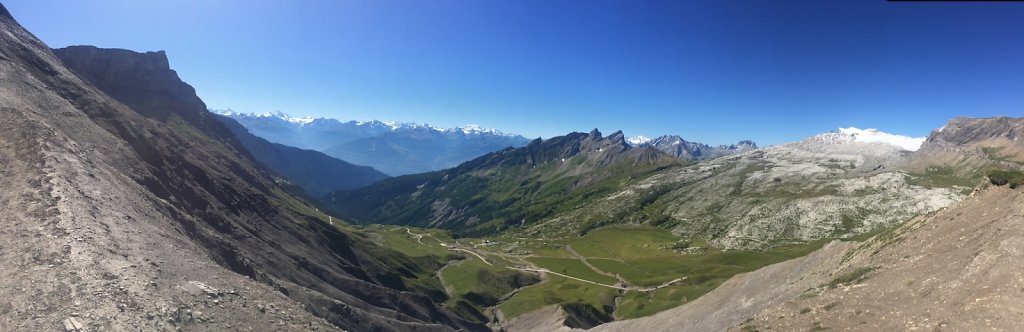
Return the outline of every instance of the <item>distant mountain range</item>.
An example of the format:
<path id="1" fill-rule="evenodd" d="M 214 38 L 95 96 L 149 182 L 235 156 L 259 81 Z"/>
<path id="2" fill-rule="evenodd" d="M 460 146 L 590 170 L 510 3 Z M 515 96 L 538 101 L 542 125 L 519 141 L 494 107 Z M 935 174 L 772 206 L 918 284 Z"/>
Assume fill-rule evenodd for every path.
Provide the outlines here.
<path id="1" fill-rule="evenodd" d="M 511 134 L 474 125 L 457 128 L 441 128 L 419 123 L 372 121 L 342 121 L 327 118 L 295 117 L 281 112 L 260 114 L 236 112 L 231 110 L 210 110 L 215 113 L 235 120 L 253 134 L 269 141 L 299 148 L 316 150 L 354 164 L 371 166 L 392 176 L 428 172 L 454 167 L 473 158 L 508 147 L 521 147 L 531 141 L 520 135 Z M 756 142 L 744 139 L 735 144 L 714 146 L 698 142 L 688 141 L 677 135 L 664 135 L 653 139 L 642 136 L 624 138 L 624 143 L 636 147 L 649 146 L 683 160 L 695 161 L 711 159 L 757 149 Z"/>
<path id="2" fill-rule="evenodd" d="M 368 185 L 389 176 L 371 167 L 355 165 L 314 150 L 302 149 L 268 141 L 250 133 L 236 121 L 228 117 L 215 115 L 238 139 L 254 158 L 279 174 L 287 180 L 300 187 L 309 195 L 317 199 L 335 190 L 352 189 Z"/>
<path id="3" fill-rule="evenodd" d="M 351 163 L 370 166 L 390 175 L 399 175 L 428 172 L 453 167 L 472 158 L 509 147 L 521 147 L 530 141 L 524 137 L 474 125 L 457 128 L 440 128 L 425 124 L 373 121 L 342 121 L 327 118 L 293 117 L 280 112 L 259 114 L 234 112 L 230 110 L 213 110 L 212 112 L 235 120 L 255 135 L 273 142 L 295 147 L 320 151 Z"/>
<path id="4" fill-rule="evenodd" d="M 637 136 L 626 139 L 626 142 L 636 147 L 650 146 L 681 159 L 694 161 L 711 159 L 743 152 L 749 151 L 757 148 L 756 142 L 748 140 L 742 140 L 736 144 L 728 145 L 711 146 L 703 143 L 687 141 L 677 135 L 665 135 L 652 139 L 642 136 Z"/>

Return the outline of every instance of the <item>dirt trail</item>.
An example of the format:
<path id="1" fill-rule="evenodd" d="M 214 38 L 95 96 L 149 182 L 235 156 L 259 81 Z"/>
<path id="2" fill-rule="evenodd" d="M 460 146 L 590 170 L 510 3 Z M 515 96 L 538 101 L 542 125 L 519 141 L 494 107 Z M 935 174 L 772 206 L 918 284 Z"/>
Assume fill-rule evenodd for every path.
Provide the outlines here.
<path id="1" fill-rule="evenodd" d="M 418 243 L 421 244 L 425 244 L 422 242 L 422 238 L 425 236 L 422 234 L 420 234 L 412 233 L 410 229 L 409 228 L 405 228 L 406 232 L 410 235 L 414 236 Z"/>
<path id="2" fill-rule="evenodd" d="M 566 250 L 571 254 L 596 273 L 614 278 L 619 281 L 620 284 L 626 286 L 631 286 L 631 284 L 616 273 L 612 273 L 604 271 L 591 264 L 588 259 L 588 258 L 581 255 L 572 248 L 571 245 L 566 245 Z"/>

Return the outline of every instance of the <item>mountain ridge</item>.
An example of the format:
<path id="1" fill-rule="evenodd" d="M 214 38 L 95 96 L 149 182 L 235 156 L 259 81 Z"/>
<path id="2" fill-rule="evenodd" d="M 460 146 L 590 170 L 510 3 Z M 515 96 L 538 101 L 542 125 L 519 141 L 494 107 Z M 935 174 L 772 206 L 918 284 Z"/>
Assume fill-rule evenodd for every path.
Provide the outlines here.
<path id="1" fill-rule="evenodd" d="M 606 137 L 595 129 L 589 133 L 573 133 L 544 140 L 537 138 L 522 148 L 511 148 L 489 153 L 446 170 L 387 179 L 373 185 L 351 191 L 339 191 L 327 198 L 328 204 L 348 218 L 363 224 L 376 223 L 396 223 L 420 226 L 428 226 L 483 233 L 493 232 L 514 225 L 531 223 L 553 212 L 544 210 L 555 206 L 541 208 L 522 206 L 527 201 L 546 201 L 556 205 L 570 204 L 581 197 L 593 195 L 603 191 L 608 182 L 636 180 L 627 174 L 639 175 L 655 170 L 679 165 L 684 162 L 650 147 L 635 148 L 626 144 L 624 135 L 618 131 Z M 489 193 L 500 193 L 493 197 Z"/>

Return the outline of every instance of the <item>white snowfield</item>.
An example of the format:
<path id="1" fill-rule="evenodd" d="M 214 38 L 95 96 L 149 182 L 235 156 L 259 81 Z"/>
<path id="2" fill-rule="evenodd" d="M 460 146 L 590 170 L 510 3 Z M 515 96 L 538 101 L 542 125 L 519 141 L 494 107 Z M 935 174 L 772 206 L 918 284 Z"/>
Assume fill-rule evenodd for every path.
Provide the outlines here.
<path id="1" fill-rule="evenodd" d="M 888 144 L 910 151 L 916 151 L 926 139 L 926 137 L 911 137 L 883 132 L 873 128 L 867 129 L 861 129 L 852 127 L 846 128 L 839 128 L 837 132 L 833 132 L 817 135 L 816 137 L 822 140 L 840 142 L 852 142 L 871 143 L 875 142 Z"/>

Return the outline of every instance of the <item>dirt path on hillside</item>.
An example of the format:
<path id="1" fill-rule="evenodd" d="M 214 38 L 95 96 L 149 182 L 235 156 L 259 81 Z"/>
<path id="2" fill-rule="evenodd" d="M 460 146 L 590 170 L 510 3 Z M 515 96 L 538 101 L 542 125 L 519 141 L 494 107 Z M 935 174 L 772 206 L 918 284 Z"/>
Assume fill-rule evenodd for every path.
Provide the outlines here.
<path id="1" fill-rule="evenodd" d="M 591 264 L 588 260 L 588 258 L 581 255 L 570 246 L 572 245 L 566 245 L 565 248 L 567 251 L 596 273 L 614 278 L 619 281 L 620 284 L 624 286 L 632 286 L 629 282 L 624 279 L 618 274 L 604 271 Z"/>
<path id="2" fill-rule="evenodd" d="M 669 286 L 677 282 L 684 280 L 686 277 L 678 278 L 655 287 L 642 288 L 634 286 L 628 286 L 624 287 L 615 285 L 611 285 L 572 276 L 552 271 L 548 269 L 539 267 L 524 260 L 524 264 L 527 264 L 532 267 L 523 268 L 519 267 L 513 267 L 497 266 L 504 268 L 513 270 L 531 272 L 551 274 L 578 281 L 609 288 L 627 291 L 651 292 L 661 288 Z M 494 264 L 488 261 L 482 256 L 474 251 L 468 249 L 452 247 L 448 247 L 448 250 L 466 252 L 472 254 L 489 266 L 495 266 Z"/>

